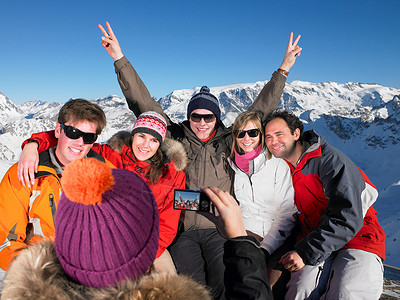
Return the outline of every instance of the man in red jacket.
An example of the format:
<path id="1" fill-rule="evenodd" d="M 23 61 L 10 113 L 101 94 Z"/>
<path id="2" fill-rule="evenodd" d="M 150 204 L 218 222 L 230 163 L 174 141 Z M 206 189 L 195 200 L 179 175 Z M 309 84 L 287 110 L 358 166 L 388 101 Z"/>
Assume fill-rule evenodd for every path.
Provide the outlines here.
<path id="1" fill-rule="evenodd" d="M 291 169 L 301 232 L 298 234 L 295 249 L 282 256 L 281 264 L 292 273 L 285 299 L 319 299 L 323 294 L 328 299 L 378 299 L 383 289 L 383 268 L 385 235 L 377 219 L 376 212 L 372 205 L 378 197 L 377 190 L 364 173 L 343 153 L 326 143 L 325 138 L 312 131 L 303 132 L 303 124 L 294 114 L 286 111 L 277 111 L 268 116 L 265 129 L 266 144 L 270 152 L 276 157 L 286 159 Z"/>

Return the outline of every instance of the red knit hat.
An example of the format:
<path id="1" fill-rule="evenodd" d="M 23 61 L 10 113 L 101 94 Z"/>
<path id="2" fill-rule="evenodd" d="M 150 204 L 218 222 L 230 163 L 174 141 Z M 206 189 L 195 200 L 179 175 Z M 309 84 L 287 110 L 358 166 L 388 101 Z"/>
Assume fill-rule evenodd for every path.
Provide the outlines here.
<path id="1" fill-rule="evenodd" d="M 159 226 L 158 209 L 152 192 L 144 180 L 135 173 L 124 169 L 112 169 L 104 163 L 94 158 L 87 158 L 74 161 L 67 165 L 62 175 L 61 183 L 64 191 L 59 202 L 55 218 L 55 248 L 57 256 L 64 270 L 71 279 L 85 286 L 94 287 L 116 286 L 118 282 L 128 279 L 136 279 L 145 273 L 154 261 L 158 247 Z"/>
<path id="2" fill-rule="evenodd" d="M 152 111 L 148 111 L 143 113 L 138 116 L 131 133 L 133 135 L 136 133 L 141 132 L 145 133 L 150 134 L 156 138 L 161 144 L 164 139 L 166 135 L 167 125 L 166 121 L 163 116 L 156 112 Z"/>

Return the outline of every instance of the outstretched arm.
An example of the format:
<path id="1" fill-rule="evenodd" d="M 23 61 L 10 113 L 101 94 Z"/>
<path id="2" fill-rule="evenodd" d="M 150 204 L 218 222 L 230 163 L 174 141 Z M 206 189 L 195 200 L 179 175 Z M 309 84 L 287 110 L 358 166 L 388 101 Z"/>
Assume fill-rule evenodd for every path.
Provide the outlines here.
<path id="1" fill-rule="evenodd" d="M 109 22 L 106 21 L 106 25 L 108 32 L 104 29 L 102 25 L 98 25 L 99 28 L 102 32 L 104 36 L 101 37 L 102 42 L 102 46 L 106 49 L 107 52 L 114 60 L 115 61 L 123 57 L 124 56 L 121 49 L 118 41 L 109 23 Z"/>
<path id="2" fill-rule="evenodd" d="M 278 71 L 274 72 L 270 80 L 263 88 L 257 98 L 254 102 L 249 108 L 249 110 L 256 111 L 260 112 L 263 120 L 266 118 L 267 114 L 275 110 L 278 105 L 284 89 L 286 78 L 290 69 L 294 64 L 297 58 L 301 53 L 302 48 L 297 45 L 298 42 L 301 36 L 299 34 L 293 43 L 293 34 L 291 32 L 287 48 L 286 49 L 283 61 Z"/>
<path id="3" fill-rule="evenodd" d="M 38 148 L 38 144 L 35 142 L 31 142 L 26 144 L 23 148 L 18 165 L 17 172 L 18 179 L 19 179 L 23 186 L 27 186 L 29 188 L 33 185 L 35 180 L 34 175 L 38 171 L 39 155 L 37 148 Z"/>
<path id="4" fill-rule="evenodd" d="M 101 38 L 102 45 L 110 56 L 114 59 L 115 71 L 118 77 L 118 81 L 125 97 L 130 110 L 137 116 L 146 111 L 155 111 L 161 114 L 166 118 L 168 125 L 170 125 L 170 120 L 163 112 L 161 107 L 151 96 L 145 85 L 140 78 L 133 67 L 123 54 L 117 38 L 108 21 L 106 23 L 107 30 L 105 30 L 101 24 L 97 25 L 103 34 Z"/>
<path id="5" fill-rule="evenodd" d="M 284 70 L 288 72 L 294 64 L 296 60 L 297 57 L 300 56 L 302 48 L 297 45 L 301 35 L 298 35 L 295 41 L 293 43 L 293 32 L 291 32 L 287 48 L 284 57 L 283 61 L 280 67 L 280 69 Z"/>
<path id="6" fill-rule="evenodd" d="M 122 57 L 122 58 L 114 62 L 115 70 L 118 78 L 118 82 L 123 93 L 125 97 L 130 110 L 137 116 L 144 112 L 149 111 L 155 111 L 161 114 L 167 121 L 167 125 L 171 125 L 171 122 L 166 114 L 164 114 L 163 110 L 160 104 L 152 98 L 147 88 L 135 70 L 126 57 Z"/>
<path id="7" fill-rule="evenodd" d="M 39 160 L 39 153 L 52 147 L 57 144 L 57 140 L 54 134 L 54 130 L 45 132 L 35 133 L 28 139 L 22 143 L 22 152 L 18 163 L 17 174 L 18 178 L 23 186 L 31 187 L 31 183 L 33 185 L 35 180 L 34 175 L 37 172 Z"/>

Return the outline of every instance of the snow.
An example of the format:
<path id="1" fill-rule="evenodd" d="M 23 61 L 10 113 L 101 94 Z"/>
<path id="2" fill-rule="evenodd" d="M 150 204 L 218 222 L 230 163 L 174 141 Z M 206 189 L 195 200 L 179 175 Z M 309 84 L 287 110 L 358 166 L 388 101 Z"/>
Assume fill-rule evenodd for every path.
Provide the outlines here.
<path id="1" fill-rule="evenodd" d="M 400 152 L 400 103 L 399 99 L 400 89 L 373 84 L 357 83 L 350 82 L 342 84 L 331 82 L 315 83 L 300 81 L 295 81 L 286 84 L 280 106 L 293 111 L 304 121 L 306 129 L 313 129 L 327 138 L 328 143 L 339 149 L 352 159 L 367 175 L 376 186 L 380 195 L 374 207 L 378 212 L 378 218 L 387 236 L 386 245 L 386 264 L 400 267 L 400 171 L 400 161 L 398 157 Z M 0 92 L 0 178 L 2 178 L 9 167 L 19 159 L 21 142 L 35 132 L 54 129 L 57 112 L 63 103 L 49 103 L 41 101 L 33 101 L 17 105 Z M 210 87 L 210 91 L 219 98 L 223 121 L 226 126 L 232 124 L 239 113 L 245 110 L 254 100 L 267 81 L 260 81 L 253 83 L 249 83 L 218 87 Z M 124 100 L 116 96 L 109 96 L 95 100 L 104 110 L 107 116 L 107 126 L 99 137 L 99 142 L 104 142 L 119 130 L 131 130 L 135 117 L 129 110 Z M 186 119 L 186 107 L 192 95 L 199 91 L 200 87 L 178 90 L 157 100 L 174 122 Z"/>

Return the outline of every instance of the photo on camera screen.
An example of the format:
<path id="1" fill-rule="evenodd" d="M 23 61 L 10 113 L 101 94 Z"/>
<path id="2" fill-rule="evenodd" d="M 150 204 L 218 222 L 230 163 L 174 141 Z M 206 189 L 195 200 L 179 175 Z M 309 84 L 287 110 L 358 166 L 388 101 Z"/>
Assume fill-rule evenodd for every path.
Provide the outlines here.
<path id="1" fill-rule="evenodd" d="M 208 199 L 205 199 L 205 195 L 200 192 L 202 191 L 197 191 L 181 189 L 174 189 L 174 199 L 173 208 L 181 210 L 202 211 L 208 211 L 210 206 Z"/>

